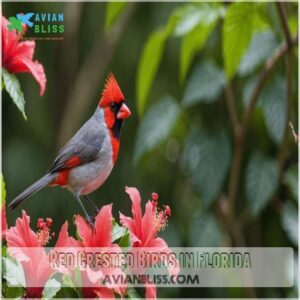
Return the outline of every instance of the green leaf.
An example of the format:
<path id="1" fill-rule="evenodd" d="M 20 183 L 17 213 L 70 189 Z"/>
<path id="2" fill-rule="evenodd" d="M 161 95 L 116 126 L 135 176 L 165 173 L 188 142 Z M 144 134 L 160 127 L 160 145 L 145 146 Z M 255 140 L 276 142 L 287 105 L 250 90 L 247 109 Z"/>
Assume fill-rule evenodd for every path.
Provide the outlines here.
<path id="1" fill-rule="evenodd" d="M 6 257 L 2 257 L 2 259 L 3 277 L 6 279 L 8 286 L 22 287 L 26 286 L 25 282 L 25 278 L 24 274 L 23 269 L 20 263 L 17 262 L 15 263 L 10 259 Z"/>
<path id="2" fill-rule="evenodd" d="M 43 298 L 41 299 L 46 299 L 44 300 L 55 298 L 53 297 L 57 294 L 61 287 L 61 285 L 56 279 L 52 278 L 47 281 L 45 286 L 43 290 Z"/>
<path id="3" fill-rule="evenodd" d="M 204 47 L 207 40 L 216 23 L 214 23 L 208 25 L 204 25 L 200 24 L 196 28 L 186 35 L 184 37 L 182 41 L 180 52 L 180 82 L 183 83 L 185 79 L 194 58 L 197 53 Z"/>
<path id="4" fill-rule="evenodd" d="M 298 213 L 297 208 L 290 202 L 288 202 L 284 204 L 284 205 L 281 218 L 281 223 L 283 228 L 286 232 L 288 237 L 292 243 L 296 246 L 298 246 Z"/>
<path id="5" fill-rule="evenodd" d="M 267 30 L 269 31 L 259 32 L 255 33 L 251 41 L 250 45 L 245 54 L 239 66 L 238 73 L 241 76 L 245 76 L 251 73 L 260 65 L 266 61 L 269 57 L 275 50 L 278 45 L 278 43 L 274 34 L 271 30 Z"/>
<path id="6" fill-rule="evenodd" d="M 225 17 L 222 36 L 223 40 L 223 55 L 227 79 L 230 81 L 235 74 L 239 65 L 240 61 L 248 46 L 251 40 L 253 32 L 258 29 L 262 28 L 263 21 L 259 18 L 258 9 L 260 4 L 252 3 L 234 3 L 230 5 L 230 6 Z"/>
<path id="7" fill-rule="evenodd" d="M 144 112 L 148 95 L 162 58 L 166 40 L 172 33 L 177 22 L 180 16 L 180 11 L 175 11 L 171 16 L 167 24 L 164 28 L 154 31 L 150 36 L 147 41 L 142 51 L 141 57 L 139 62 L 136 81 L 137 81 L 136 88 L 137 86 L 137 110 L 140 117 Z"/>
<path id="8" fill-rule="evenodd" d="M 257 108 L 261 108 L 264 114 L 267 131 L 272 140 L 279 146 L 283 137 L 285 125 L 286 117 L 286 87 L 285 83 L 284 78 L 276 76 L 271 80 L 264 86 L 258 99 L 256 106 Z M 245 107 L 247 107 L 250 96 L 253 91 L 258 79 L 257 76 L 253 76 L 248 79 L 244 86 L 243 91 L 243 103 Z"/>
<path id="9" fill-rule="evenodd" d="M 125 235 L 126 235 L 127 231 L 127 229 L 126 228 L 121 226 L 114 220 L 113 222 L 112 235 L 112 242 L 113 242 L 119 239 Z"/>
<path id="10" fill-rule="evenodd" d="M 23 115 L 26 121 L 28 119 L 27 118 L 25 114 L 25 102 L 23 93 L 21 89 L 20 84 L 16 76 L 15 75 L 10 73 L 3 68 L 2 69 L 2 74 L 4 82 L 5 88 L 8 93 L 18 108 Z"/>
<path id="11" fill-rule="evenodd" d="M 222 233 L 219 225 L 217 221 L 213 215 L 206 213 L 202 213 L 196 217 L 191 219 L 190 228 L 189 240 L 190 242 L 189 247 L 217 247 L 221 245 L 222 239 Z M 201 228 L 201 234 L 199 234 L 199 228 Z"/>
<path id="12" fill-rule="evenodd" d="M 298 201 L 298 171 L 297 166 L 292 166 L 285 172 L 284 177 L 284 182 L 288 187 L 291 194 L 296 201 Z"/>
<path id="13" fill-rule="evenodd" d="M 66 287 L 75 288 L 75 287 L 74 283 L 70 274 L 64 274 L 63 277 L 63 287 Z"/>
<path id="14" fill-rule="evenodd" d="M 192 6 L 190 12 L 188 9 L 188 13 L 184 14 L 175 31 L 177 35 L 181 35 L 184 31 L 184 36 L 181 44 L 180 55 L 180 82 L 183 83 L 185 79 L 194 58 L 196 54 L 202 50 L 205 45 L 208 38 L 215 26 L 219 17 L 223 14 L 224 9 L 223 8 L 210 3 L 202 3 L 202 5 Z"/>
<path id="15" fill-rule="evenodd" d="M 209 61 L 206 61 L 196 66 L 189 79 L 186 86 L 183 97 L 183 105 L 188 106 L 198 103 L 210 103 L 215 101 L 220 94 L 225 83 L 225 77 L 223 71 L 217 67 L 214 63 Z"/>
<path id="16" fill-rule="evenodd" d="M 4 179 L 2 172 L 1 174 L 1 206 L 2 208 L 5 204 L 6 198 L 6 191 Z"/>
<path id="17" fill-rule="evenodd" d="M 149 109 L 142 120 L 138 128 L 135 146 L 134 155 L 134 161 L 136 162 L 147 152 L 152 150 L 166 140 L 166 139 L 170 134 L 180 114 L 180 110 L 178 105 L 175 99 L 170 96 L 165 96 L 151 107 Z"/>
<path id="18" fill-rule="evenodd" d="M 261 104 L 264 113 L 266 126 L 269 134 L 273 141 L 279 145 L 282 141 L 283 136 L 285 127 L 286 119 L 286 87 L 284 78 L 280 77 L 276 77 L 274 80 L 270 81 L 268 85 L 264 87 L 259 98 L 259 104 Z"/>
<path id="19" fill-rule="evenodd" d="M 106 12 L 105 27 L 106 31 L 108 31 L 121 13 L 122 13 L 127 4 L 128 3 L 124 1 L 122 2 L 107 2 Z"/>
<path id="20" fill-rule="evenodd" d="M 259 153 L 255 153 L 250 159 L 246 169 L 246 194 L 249 208 L 254 216 L 258 215 L 261 211 L 268 203 L 276 190 L 278 181 L 278 167 L 277 162 L 273 159 L 266 157 Z"/>
<path id="21" fill-rule="evenodd" d="M 298 26 L 298 16 L 296 15 L 294 15 L 288 18 L 288 23 L 289 29 L 292 35 L 295 35 L 296 34 L 299 27 Z"/>
<path id="22" fill-rule="evenodd" d="M 204 25 L 208 25 L 213 23 L 220 17 L 224 15 L 225 11 L 223 4 L 217 3 L 207 3 L 201 2 L 203 3 L 195 3 L 187 5 L 182 8 L 180 20 L 178 21 L 174 30 L 174 36 L 179 37 L 185 36 L 187 34 L 200 24 Z"/>
<path id="23" fill-rule="evenodd" d="M 216 198 L 221 189 L 230 165 L 231 157 L 231 151 L 230 142 L 227 135 L 223 132 L 212 134 L 202 130 L 198 130 L 191 133 L 186 139 L 183 155 L 183 161 L 185 168 L 189 171 L 194 186 L 203 200 L 205 205 L 211 204 Z"/>
<path id="24" fill-rule="evenodd" d="M 126 295 L 128 299 L 141 299 L 140 295 L 137 293 L 136 289 L 132 287 L 128 287 L 126 291 Z"/>
<path id="25" fill-rule="evenodd" d="M 165 41 L 165 35 L 163 30 L 159 30 L 152 33 L 145 46 L 142 53 L 138 68 L 137 79 L 137 109 L 140 116 L 143 114 L 145 107 L 149 91 L 155 76 L 162 57 Z"/>
<path id="26" fill-rule="evenodd" d="M 242 93 L 242 101 L 245 108 L 247 108 L 249 104 L 250 97 L 253 91 L 258 79 L 256 75 L 251 77 L 245 82 Z M 260 101 L 258 99 L 257 104 L 258 107 L 260 105 Z"/>
<path id="27" fill-rule="evenodd" d="M 122 236 L 118 242 L 118 245 L 122 248 L 129 248 L 131 245 L 131 241 L 129 231 L 127 230 L 126 234 Z"/>

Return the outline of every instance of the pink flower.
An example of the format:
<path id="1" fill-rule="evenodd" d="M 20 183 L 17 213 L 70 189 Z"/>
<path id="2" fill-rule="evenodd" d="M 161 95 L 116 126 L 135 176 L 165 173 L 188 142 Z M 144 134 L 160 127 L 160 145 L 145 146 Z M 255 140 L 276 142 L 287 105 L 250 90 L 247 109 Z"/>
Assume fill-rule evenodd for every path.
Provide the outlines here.
<path id="1" fill-rule="evenodd" d="M 17 261 L 21 263 L 24 271 L 26 284 L 26 297 L 33 298 L 41 298 L 45 284 L 54 270 L 49 267 L 49 259 L 43 247 L 48 243 L 51 238 L 50 228 L 45 222 L 45 226 L 39 226 L 39 230 L 36 234 L 30 227 L 30 218 L 23 209 L 22 214 L 22 218 L 18 218 L 16 221 L 16 226 L 7 230 L 6 237 L 9 252 Z M 73 238 L 69 237 L 67 232 L 68 224 L 66 221 L 60 231 L 56 247 L 62 247 L 74 245 L 75 246 L 77 242 Z M 39 220 L 38 224 L 41 225 L 41 221 Z"/>
<path id="2" fill-rule="evenodd" d="M 127 227 L 130 233 L 133 248 L 140 247 L 154 247 L 164 253 L 172 253 L 172 250 L 170 249 L 165 241 L 157 236 L 159 231 L 165 229 L 168 218 L 171 214 L 170 206 L 165 206 L 163 210 L 159 210 L 157 205 L 158 197 L 156 193 L 152 193 L 152 201 L 147 201 L 144 217 L 142 214 L 141 203 L 141 199 L 138 189 L 131 187 L 126 187 L 126 191 L 129 195 L 132 202 L 132 212 L 133 218 L 127 217 L 120 213 L 120 221 L 123 226 Z M 146 299 L 156 299 L 156 285 L 148 283 L 146 286 Z M 167 265 L 170 274 L 175 275 L 179 274 L 179 264 L 177 260 L 175 266 Z"/>
<path id="3" fill-rule="evenodd" d="M 6 235 L 7 226 L 6 211 L 5 203 L 4 203 L 1 208 L 1 239 L 4 240 Z M 4 202 L 4 199 L 3 200 Z"/>
<path id="4" fill-rule="evenodd" d="M 8 28 L 9 23 L 6 18 L 2 16 L 2 67 L 6 69 L 9 73 L 23 73 L 21 72 L 31 73 L 39 85 L 40 87 L 40 93 L 41 97 L 44 94 L 46 85 L 46 78 L 44 70 L 43 65 L 37 61 L 33 61 L 33 57 L 35 48 L 35 41 L 26 41 L 20 42 L 21 35 L 17 33 L 15 29 L 11 31 Z"/>
<path id="5" fill-rule="evenodd" d="M 107 205 L 102 207 L 95 219 L 94 229 L 89 225 L 84 218 L 79 215 L 75 217 L 75 222 L 79 236 L 82 240 L 81 245 L 83 247 L 94 247 L 98 253 L 99 248 L 114 248 L 114 253 L 121 253 L 121 248 L 116 244 L 112 243 L 112 223 L 113 219 L 112 214 L 112 205 Z M 114 298 L 114 291 L 123 297 L 125 294 L 125 289 L 112 284 L 105 283 L 105 285 L 100 283 L 103 278 L 108 275 L 124 276 L 124 275 L 120 268 L 116 266 L 101 268 L 97 270 L 92 270 L 88 268 L 87 271 L 81 273 L 83 281 L 83 295 L 90 298 L 97 297 Z"/>

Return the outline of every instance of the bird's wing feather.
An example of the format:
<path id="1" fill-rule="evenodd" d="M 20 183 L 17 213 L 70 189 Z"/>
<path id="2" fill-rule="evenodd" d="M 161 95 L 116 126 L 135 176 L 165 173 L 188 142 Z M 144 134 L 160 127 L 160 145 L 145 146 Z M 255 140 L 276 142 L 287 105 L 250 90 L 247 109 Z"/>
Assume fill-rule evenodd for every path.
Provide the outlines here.
<path id="1" fill-rule="evenodd" d="M 100 126 L 93 116 L 92 118 L 87 121 L 65 146 L 61 149 L 52 166 L 49 172 L 55 172 L 64 169 L 72 168 L 89 162 L 95 159 L 100 151 L 104 141 L 104 128 Z"/>

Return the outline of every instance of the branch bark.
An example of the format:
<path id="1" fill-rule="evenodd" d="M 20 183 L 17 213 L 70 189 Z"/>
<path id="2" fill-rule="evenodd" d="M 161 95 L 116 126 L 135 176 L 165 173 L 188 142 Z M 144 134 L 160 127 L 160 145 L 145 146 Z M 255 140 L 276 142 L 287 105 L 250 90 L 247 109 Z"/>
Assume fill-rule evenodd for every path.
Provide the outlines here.
<path id="1" fill-rule="evenodd" d="M 240 123 L 238 117 L 236 106 L 236 101 L 233 92 L 231 84 L 227 84 L 225 87 L 225 93 L 228 111 L 231 123 L 232 123 L 232 127 L 234 128 L 235 135 L 237 135 L 240 128 Z"/>
<path id="2" fill-rule="evenodd" d="M 82 121 L 82 118 L 89 107 L 95 100 L 93 97 L 98 89 L 100 95 L 99 84 L 104 78 L 106 70 L 114 55 L 117 44 L 126 25 L 132 13 L 136 3 L 128 3 L 127 7 L 108 33 L 104 35 L 103 39 L 99 39 L 97 38 L 89 54 L 84 61 L 74 81 L 74 86 L 69 94 L 64 114 L 62 120 L 58 137 L 58 146 L 62 145 L 71 136 Z"/>

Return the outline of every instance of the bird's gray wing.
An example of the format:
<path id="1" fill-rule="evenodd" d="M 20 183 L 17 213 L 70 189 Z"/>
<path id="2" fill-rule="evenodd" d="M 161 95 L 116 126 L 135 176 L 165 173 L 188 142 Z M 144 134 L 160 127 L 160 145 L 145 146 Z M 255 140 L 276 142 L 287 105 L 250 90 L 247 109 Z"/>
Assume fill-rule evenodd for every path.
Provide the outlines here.
<path id="1" fill-rule="evenodd" d="M 86 163 L 91 161 L 95 159 L 102 147 L 105 137 L 104 128 L 100 126 L 96 119 L 92 116 L 81 128 L 72 138 L 59 152 L 49 172 L 55 172 L 64 169 L 72 168 Z"/>

